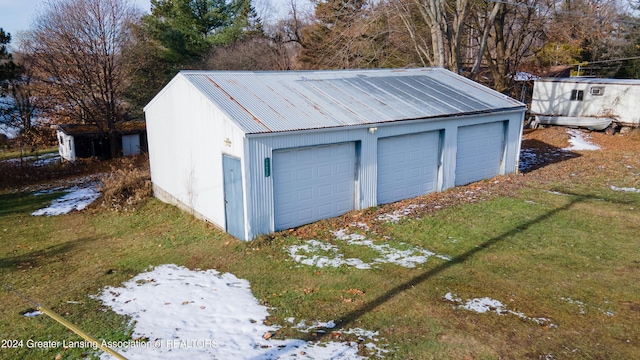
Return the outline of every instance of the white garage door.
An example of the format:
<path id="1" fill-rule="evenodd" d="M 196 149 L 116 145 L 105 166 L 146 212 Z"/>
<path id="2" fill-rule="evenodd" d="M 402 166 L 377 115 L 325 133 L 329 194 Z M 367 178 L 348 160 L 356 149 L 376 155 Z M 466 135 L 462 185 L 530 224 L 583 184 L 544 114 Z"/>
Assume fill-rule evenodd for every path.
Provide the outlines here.
<path id="1" fill-rule="evenodd" d="M 439 152 L 439 132 L 427 132 L 422 133 L 378 139 L 378 161 L 377 204 L 389 203 L 425 194 L 436 190 L 438 174 Z"/>
<path id="2" fill-rule="evenodd" d="M 496 122 L 492 123 L 462 127 L 458 129 L 457 144 L 456 167 L 456 172 L 455 185 L 463 185 L 498 175 L 500 172 L 500 168 L 503 152 L 504 133 L 503 122 Z"/>
<path id="3" fill-rule="evenodd" d="M 275 230 L 281 230 L 344 214 L 354 208 L 355 178 L 355 143 L 350 143 L 335 144 L 273 151 L 273 160 L 274 202 Z"/>

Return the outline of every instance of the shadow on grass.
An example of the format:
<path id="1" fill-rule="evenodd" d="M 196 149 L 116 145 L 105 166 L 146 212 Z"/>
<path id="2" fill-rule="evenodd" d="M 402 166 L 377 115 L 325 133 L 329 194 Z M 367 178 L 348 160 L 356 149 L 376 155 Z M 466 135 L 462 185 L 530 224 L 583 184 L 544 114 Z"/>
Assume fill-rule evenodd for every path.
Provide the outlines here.
<path id="1" fill-rule="evenodd" d="M 11 256 L 0 258 L 0 269 L 12 269 L 16 271 L 23 270 L 23 268 L 33 268 L 58 261 L 55 256 L 65 254 L 79 246 L 99 240 L 99 237 L 85 237 L 76 240 L 70 241 L 60 244 L 52 245 L 46 248 L 38 250 L 15 256 Z"/>
<path id="2" fill-rule="evenodd" d="M 335 322 L 336 326 L 331 331 L 310 333 L 301 338 L 306 341 L 317 341 L 335 331 L 348 328 L 350 324 L 355 322 L 364 315 L 371 312 L 396 296 L 408 290 L 410 290 L 416 285 L 424 282 L 444 271 L 454 266 L 462 264 L 472 258 L 479 253 L 486 251 L 495 245 L 526 230 L 532 226 L 545 221 L 551 218 L 557 214 L 568 210 L 575 205 L 581 202 L 591 199 L 596 199 L 595 197 L 575 194 L 565 194 L 571 196 L 570 202 L 563 206 L 550 211 L 531 220 L 525 223 L 518 225 L 512 229 L 488 240 L 482 244 L 438 266 L 410 279 L 387 291 L 387 292 L 356 310 L 347 313 Z"/>
<path id="3" fill-rule="evenodd" d="M 544 167 L 552 164 L 557 163 L 582 156 L 578 153 L 577 153 L 559 148 L 535 139 L 524 139 L 522 143 L 518 169 L 520 173 L 527 173 Z"/>
<path id="4" fill-rule="evenodd" d="M 60 197 L 66 192 L 63 191 L 58 191 L 39 195 L 23 193 L 13 193 L 0 195 L 0 218 L 16 214 L 30 213 L 48 205 L 51 201 Z"/>

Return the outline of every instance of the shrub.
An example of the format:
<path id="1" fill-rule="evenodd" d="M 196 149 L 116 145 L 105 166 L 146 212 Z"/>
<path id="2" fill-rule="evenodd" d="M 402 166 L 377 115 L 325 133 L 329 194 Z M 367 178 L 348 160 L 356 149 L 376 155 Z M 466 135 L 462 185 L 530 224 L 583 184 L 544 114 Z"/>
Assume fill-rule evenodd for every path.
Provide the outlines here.
<path id="1" fill-rule="evenodd" d="M 111 171 L 102 181 L 101 190 L 102 196 L 101 207 L 117 211 L 134 211 L 141 202 L 152 195 L 152 188 L 148 160 L 145 154 L 141 156 L 121 158 L 113 165 Z"/>
<path id="2" fill-rule="evenodd" d="M 0 160 L 0 190 L 5 189 L 18 189 L 25 186 L 33 185 L 83 174 L 90 173 L 93 169 L 93 162 L 89 160 L 85 161 L 77 161 L 73 163 L 63 162 L 57 160 L 39 166 L 33 159 L 28 160 L 20 159 L 8 159 L 6 160 Z"/>

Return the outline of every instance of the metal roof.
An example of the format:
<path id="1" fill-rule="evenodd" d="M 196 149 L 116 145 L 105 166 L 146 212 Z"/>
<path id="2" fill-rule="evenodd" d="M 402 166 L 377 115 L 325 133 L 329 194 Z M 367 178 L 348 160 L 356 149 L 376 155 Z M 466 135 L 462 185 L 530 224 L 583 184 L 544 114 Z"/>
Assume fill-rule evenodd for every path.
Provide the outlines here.
<path id="1" fill-rule="evenodd" d="M 415 69 L 386 69 L 362 70 L 254 72 L 238 71 L 183 71 L 177 76 L 183 76 L 204 94 L 241 127 L 247 133 L 252 134 L 362 125 L 408 120 L 433 118 L 518 109 L 524 109 L 525 105 L 504 95 L 442 68 L 419 68 Z"/>

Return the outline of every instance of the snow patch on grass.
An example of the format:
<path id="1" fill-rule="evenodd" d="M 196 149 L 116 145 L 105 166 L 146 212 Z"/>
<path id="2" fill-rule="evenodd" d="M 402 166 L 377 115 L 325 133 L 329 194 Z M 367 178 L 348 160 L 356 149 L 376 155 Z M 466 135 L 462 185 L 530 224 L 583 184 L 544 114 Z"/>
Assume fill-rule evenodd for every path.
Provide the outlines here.
<path id="1" fill-rule="evenodd" d="M 580 314 L 586 314 L 586 309 L 590 306 L 581 301 L 572 299 L 570 298 L 561 297 L 560 300 L 577 306 Z M 608 316 L 614 316 L 615 314 L 613 311 L 609 310 L 604 310 L 601 308 L 597 307 L 597 310 Z"/>
<path id="2" fill-rule="evenodd" d="M 133 339 L 143 339 L 141 343 L 149 346 L 132 346 L 115 349 L 129 359 L 252 359 L 256 360 L 279 359 L 364 359 L 358 353 L 358 343 L 353 341 L 343 342 L 328 341 L 318 342 L 308 342 L 297 339 L 276 340 L 270 337 L 279 327 L 265 325 L 264 322 L 269 314 L 266 307 L 259 304 L 251 292 L 249 282 L 228 273 L 222 274 L 214 270 L 199 271 L 173 265 L 161 265 L 151 271 L 140 274 L 118 288 L 106 287 L 98 298 L 117 313 L 132 317 Z M 101 359 L 111 359 L 110 355 L 102 354 Z M 330 326 L 332 322 L 321 325 Z"/>
<path id="3" fill-rule="evenodd" d="M 538 318 L 530 317 L 522 313 L 507 309 L 503 303 L 497 300 L 486 297 L 480 298 L 475 298 L 464 301 L 456 295 L 449 292 L 444 296 L 445 300 L 458 304 L 457 308 L 460 308 L 469 311 L 480 313 L 494 312 L 499 315 L 514 315 L 524 320 L 530 321 L 540 325 L 546 326 L 550 328 L 557 328 L 557 325 L 551 323 L 551 320 L 546 318 Z"/>
<path id="4" fill-rule="evenodd" d="M 380 255 L 368 263 L 358 258 L 350 258 L 344 259 L 337 246 L 321 242 L 317 240 L 309 240 L 301 245 L 293 245 L 288 247 L 287 251 L 294 261 L 308 266 L 325 267 L 338 267 L 342 265 L 346 265 L 360 269 L 369 269 L 374 267 L 379 264 L 389 263 L 408 268 L 413 268 L 417 265 L 425 263 L 431 257 L 436 257 L 447 261 L 451 260 L 449 256 L 440 255 L 430 251 L 403 243 L 390 244 L 386 243 L 377 243 L 363 235 L 350 233 L 346 228 L 331 232 L 336 240 L 340 240 L 351 246 L 361 246 L 369 248 L 376 252 Z"/>
<path id="5" fill-rule="evenodd" d="M 57 199 L 53 200 L 49 206 L 35 211 L 30 214 L 33 216 L 53 216 L 66 214 L 74 210 L 82 210 L 96 200 L 100 195 L 98 182 L 90 182 L 82 185 L 77 185 L 66 190 L 68 193 Z"/>
<path id="6" fill-rule="evenodd" d="M 610 188 L 615 191 L 628 192 L 635 192 L 640 193 L 640 189 L 634 188 L 623 188 L 612 185 L 611 184 Z"/>
<path id="7" fill-rule="evenodd" d="M 343 255 L 339 253 L 339 249 L 336 246 L 315 240 L 309 240 L 301 245 L 294 245 L 289 247 L 288 250 L 289 255 L 297 262 L 305 265 L 319 267 L 331 267 L 336 268 L 342 265 L 346 265 L 354 267 L 358 269 L 369 269 L 371 266 L 356 258 L 350 258 L 344 259 Z"/>
<path id="8" fill-rule="evenodd" d="M 380 215 L 377 218 L 378 220 L 388 222 L 397 223 L 403 218 L 407 216 L 412 213 L 415 209 L 424 207 L 426 205 L 420 205 L 412 204 L 398 210 L 393 211 L 393 212 Z"/>

